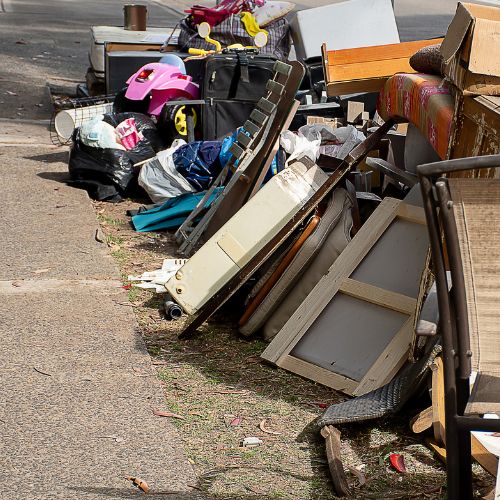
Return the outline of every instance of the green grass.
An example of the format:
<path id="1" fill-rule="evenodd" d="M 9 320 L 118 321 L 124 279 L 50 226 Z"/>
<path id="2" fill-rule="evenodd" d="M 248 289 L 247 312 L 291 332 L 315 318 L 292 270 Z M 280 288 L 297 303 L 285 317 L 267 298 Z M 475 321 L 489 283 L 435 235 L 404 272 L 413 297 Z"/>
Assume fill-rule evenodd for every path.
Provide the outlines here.
<path id="1" fill-rule="evenodd" d="M 121 237 L 110 234 L 107 234 L 106 237 L 106 243 L 111 245 L 112 244 L 117 245 L 121 245 L 124 243 L 124 239 Z"/>
<path id="2" fill-rule="evenodd" d="M 122 226 L 123 222 L 121 220 L 108 217 L 102 214 L 98 214 L 97 216 L 97 220 L 104 225 L 118 226 Z"/>

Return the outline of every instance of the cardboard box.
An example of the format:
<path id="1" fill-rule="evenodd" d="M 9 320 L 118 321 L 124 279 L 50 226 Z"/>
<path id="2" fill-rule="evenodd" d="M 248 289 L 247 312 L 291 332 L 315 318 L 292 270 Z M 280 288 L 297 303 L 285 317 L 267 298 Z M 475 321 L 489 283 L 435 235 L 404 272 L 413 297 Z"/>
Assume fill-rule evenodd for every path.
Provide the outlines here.
<path id="1" fill-rule="evenodd" d="M 441 46 L 441 51 L 445 64 L 445 74 L 451 81 L 455 85 L 467 95 L 500 95 L 500 8 L 491 6 L 485 6 L 459 2 L 456 13 L 449 27 L 445 38 Z"/>

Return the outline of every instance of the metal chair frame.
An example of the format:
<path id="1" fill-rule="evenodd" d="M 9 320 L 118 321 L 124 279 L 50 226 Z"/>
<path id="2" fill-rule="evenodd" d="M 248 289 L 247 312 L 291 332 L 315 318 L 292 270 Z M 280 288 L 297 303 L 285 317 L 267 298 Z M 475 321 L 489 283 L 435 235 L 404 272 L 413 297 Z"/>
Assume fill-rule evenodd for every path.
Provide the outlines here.
<path id="1" fill-rule="evenodd" d="M 457 230 L 449 186 L 445 176 L 457 172 L 469 172 L 483 168 L 500 167 L 500 155 L 487 156 L 448 160 L 419 166 L 417 170 L 420 179 L 430 240 L 432 259 L 436 282 L 440 317 L 439 329 L 442 336 L 445 392 L 445 413 L 448 499 L 464 499 L 473 497 L 472 486 L 471 455 L 471 431 L 500 431 L 500 420 L 488 419 L 463 415 L 470 395 L 471 356 L 470 339 L 465 284 Z M 447 253 L 452 285 L 450 290 L 446 271 L 445 248 Z"/>

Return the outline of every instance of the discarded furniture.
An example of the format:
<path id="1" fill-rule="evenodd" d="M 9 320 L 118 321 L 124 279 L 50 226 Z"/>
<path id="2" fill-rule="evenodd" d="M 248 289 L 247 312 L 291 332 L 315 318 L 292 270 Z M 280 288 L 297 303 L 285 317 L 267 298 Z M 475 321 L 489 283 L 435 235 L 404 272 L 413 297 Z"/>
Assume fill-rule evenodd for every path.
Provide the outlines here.
<path id="1" fill-rule="evenodd" d="M 218 231 L 211 237 L 166 284 L 167 290 L 188 314 L 196 314 L 217 290 L 218 291 L 273 238 L 327 180 L 326 174 L 318 167 L 314 165 L 310 167 L 303 163 L 297 162 L 275 176 Z"/>
<path id="2" fill-rule="evenodd" d="M 461 158 L 471 156 L 479 156 L 495 154 L 500 154 L 500 96 L 482 96 L 474 97 L 457 95 L 457 99 L 447 158 Z M 475 176 L 488 177 L 493 176 L 493 171 L 481 171 Z"/>
<path id="3" fill-rule="evenodd" d="M 423 209 L 392 198 L 387 197 L 380 204 L 318 283 L 296 310 L 262 355 L 264 359 L 293 372 L 351 395 L 361 395 L 382 386 L 391 380 L 406 359 L 413 339 L 413 327 L 420 279 L 428 251 L 428 242 Z"/>
<path id="4" fill-rule="evenodd" d="M 453 498 L 472 498 L 471 469 L 471 431 L 500 431 L 500 419 L 480 418 L 479 414 L 492 413 L 500 414 L 500 338 L 499 334 L 500 311 L 498 307 L 500 292 L 500 179 L 454 177 L 458 174 L 476 169 L 500 167 L 500 155 L 451 160 L 419 166 L 418 171 L 421 184 L 432 252 L 432 258 L 437 288 L 441 334 L 443 347 L 445 415 L 444 414 L 448 485 L 448 497 Z M 472 392 L 470 392 L 470 378 L 473 370 L 477 372 Z M 450 279 L 445 272 L 448 266 L 450 271 Z"/>
<path id="5" fill-rule="evenodd" d="M 409 63 L 410 57 L 421 48 L 439 43 L 444 39 L 433 39 L 391 44 L 387 45 L 365 46 L 339 50 L 328 50 L 328 44 L 322 43 L 322 54 L 327 94 L 331 96 L 344 95 L 359 92 L 379 92 L 388 78 L 397 73 L 415 73 Z"/>
<path id="6" fill-rule="evenodd" d="M 158 51 L 163 44 L 170 36 L 172 45 L 176 41 L 179 31 L 171 28 L 148 28 L 144 31 L 138 31 L 126 30 L 122 27 L 114 26 L 90 26 L 90 37 L 91 41 L 89 53 L 90 71 L 96 80 L 103 83 L 105 78 L 105 50 L 136 51 Z M 129 75 L 133 73 L 132 70 Z"/>
<path id="7" fill-rule="evenodd" d="M 381 91 L 377 111 L 384 120 L 390 118 L 407 121 L 415 125 L 429 141 L 442 160 L 446 158 L 454 112 L 454 100 L 447 85 L 444 85 L 441 77 L 433 75 L 400 73 L 394 75 L 387 80 Z"/>
<path id="8" fill-rule="evenodd" d="M 432 406 L 423 410 L 413 418 L 410 425 L 414 433 L 421 433 L 432 428 L 433 434 L 433 439 L 426 438 L 426 442 L 433 451 L 435 451 L 439 458 L 446 463 L 446 452 L 445 445 L 446 441 L 445 430 L 445 399 L 444 376 L 443 361 L 441 356 L 437 356 L 430 366 L 432 373 L 432 388 L 431 392 Z M 483 439 L 483 432 L 476 435 L 471 434 L 471 455 L 487 472 L 496 477 L 498 468 L 498 459 L 493 453 L 489 452 L 481 442 Z"/>
<path id="9" fill-rule="evenodd" d="M 244 315 L 240 320 L 240 333 L 247 336 L 253 334 L 262 328 L 264 338 L 269 341 L 278 333 L 291 315 L 330 267 L 351 240 L 350 235 L 353 224 L 351 210 L 355 202 L 344 188 L 338 188 L 333 192 L 323 215 L 313 215 L 310 223 L 296 243 L 284 257 L 270 277 L 264 281 L 255 296 L 250 302 Z"/>
<path id="10" fill-rule="evenodd" d="M 206 231 L 209 230 L 209 236 L 213 235 L 256 191 L 260 186 L 276 152 L 280 132 L 288 125 L 297 107 L 294 97 L 303 75 L 303 66 L 297 62 L 290 65 L 277 61 L 275 65 L 275 77 L 267 84 L 268 94 L 262 97 L 237 136 L 237 142 L 232 145 L 230 149 L 232 156 L 196 208 L 176 232 L 176 238 L 180 245 L 179 252 L 186 255 L 190 254 Z M 209 209 L 205 211 L 206 202 L 216 188 L 221 186 L 226 182 L 229 172 L 234 170 L 233 175 Z"/>
<path id="11" fill-rule="evenodd" d="M 391 0 L 372 0 L 368 3 L 364 0 L 350 0 L 330 4 L 320 7 L 302 10 L 295 13 L 290 23 L 290 27 L 298 59 L 306 61 L 321 55 L 320 50 L 321 44 L 325 42 L 333 49 L 343 49 L 364 46 L 399 43 L 399 36 Z"/>
<path id="12" fill-rule="evenodd" d="M 365 158 L 369 151 L 373 149 L 386 134 L 389 129 L 395 124 L 390 120 L 380 127 L 364 141 L 354 148 L 346 158 L 338 163 L 337 168 L 322 185 L 307 201 L 302 207 L 271 239 L 266 241 L 263 247 L 249 261 L 242 261 L 236 273 L 223 284 L 218 290 L 214 288 L 211 295 L 202 307 L 193 316 L 191 321 L 181 333 L 179 338 L 184 338 L 190 336 L 250 278 L 255 272 L 280 246 L 317 206 L 333 189 L 345 175 Z M 172 282 L 170 288 L 175 288 Z M 202 264 L 207 267 L 206 261 Z M 308 159 L 302 159 L 303 163 Z"/>

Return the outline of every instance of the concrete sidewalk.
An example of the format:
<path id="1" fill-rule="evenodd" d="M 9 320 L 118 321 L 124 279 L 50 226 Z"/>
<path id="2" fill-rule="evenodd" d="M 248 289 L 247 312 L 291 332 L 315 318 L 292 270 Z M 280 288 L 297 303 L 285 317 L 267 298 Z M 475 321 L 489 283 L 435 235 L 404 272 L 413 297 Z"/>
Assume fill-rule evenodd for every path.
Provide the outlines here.
<path id="1" fill-rule="evenodd" d="M 0 146 L 2 216 L 0 220 L 0 301 L 0 359 L 1 400 L 0 409 L 0 459 L 3 479 L 0 491 L 1 499 L 64 498 L 130 498 L 142 495 L 125 476 L 137 476 L 148 483 L 155 498 L 197 498 L 196 478 L 183 452 L 176 429 L 167 419 L 152 415 L 152 408 L 165 408 L 161 388 L 153 370 L 115 266 L 105 244 L 96 241 L 96 217 L 87 194 L 62 184 L 68 170 L 66 149 L 40 145 L 49 138 L 32 132 L 32 138 L 17 146 Z"/>

